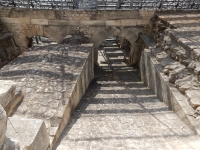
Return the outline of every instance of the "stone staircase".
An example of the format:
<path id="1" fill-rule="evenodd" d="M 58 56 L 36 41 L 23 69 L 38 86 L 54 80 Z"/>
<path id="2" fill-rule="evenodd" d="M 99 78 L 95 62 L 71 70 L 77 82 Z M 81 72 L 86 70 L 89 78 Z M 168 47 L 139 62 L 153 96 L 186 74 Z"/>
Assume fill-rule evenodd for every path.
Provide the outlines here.
<path id="1" fill-rule="evenodd" d="M 200 52 L 200 38 L 199 34 L 200 22 L 198 21 L 200 16 L 198 13 L 193 13 L 189 14 L 182 12 L 183 13 L 170 14 L 170 16 L 163 13 L 157 16 L 157 20 L 153 22 L 152 29 L 155 31 L 154 38 L 157 42 L 156 48 L 152 49 L 152 52 L 163 67 L 163 71 L 166 76 L 168 76 L 168 80 L 187 98 L 188 102 L 194 109 L 193 116 L 198 120 L 200 112 L 199 113 L 200 107 L 200 95 L 198 94 L 200 91 L 200 77 L 199 79 L 200 71 L 200 64 L 199 60 Z"/>
<path id="2" fill-rule="evenodd" d="M 154 93 L 139 80 L 138 75 L 138 70 L 132 67 L 128 67 L 126 63 L 123 62 L 124 58 L 121 49 L 114 46 L 107 46 L 113 48 L 113 50 L 107 48 L 105 43 L 105 49 L 109 62 L 105 61 L 104 57 L 99 52 L 99 66 L 95 70 L 95 78 L 89 87 L 77 108 L 76 109 L 69 123 L 66 127 L 55 147 L 54 150 L 115 150 L 130 150 L 134 149 L 143 150 L 151 149 L 154 150 L 181 150 L 186 149 L 191 150 L 195 149 L 198 150 L 200 141 L 198 137 L 170 110 L 168 108 L 164 103 L 160 101 Z"/>

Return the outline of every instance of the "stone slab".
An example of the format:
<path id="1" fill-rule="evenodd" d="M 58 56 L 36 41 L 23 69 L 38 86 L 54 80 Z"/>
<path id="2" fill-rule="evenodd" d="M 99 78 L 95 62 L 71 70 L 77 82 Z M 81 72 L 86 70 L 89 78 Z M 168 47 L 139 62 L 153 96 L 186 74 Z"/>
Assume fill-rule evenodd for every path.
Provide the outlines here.
<path id="1" fill-rule="evenodd" d="M 0 18 L 2 22 L 6 23 L 17 24 L 30 24 L 30 18 L 12 18 L 6 17 L 2 17 Z"/>
<path id="2" fill-rule="evenodd" d="M 80 21 L 80 25 L 91 26 L 105 26 L 106 22 L 104 21 L 95 20 L 92 20 L 88 21 Z"/>
<path id="3" fill-rule="evenodd" d="M 121 20 L 106 20 L 106 26 L 120 26 L 121 24 Z"/>
<path id="4" fill-rule="evenodd" d="M 9 137 L 16 139 L 18 141 L 19 141 L 20 146 L 22 149 L 31 150 L 47 150 L 47 149 L 49 145 L 49 136 L 48 136 L 45 124 L 42 120 L 36 119 L 31 119 L 16 117 L 9 117 L 9 121 L 7 125 L 7 127 L 6 136 Z"/>
<path id="5" fill-rule="evenodd" d="M 122 19 L 121 22 L 121 26 L 133 26 L 137 25 L 137 21 L 139 20 L 133 19 Z"/>
<path id="6" fill-rule="evenodd" d="M 31 24 L 42 25 L 48 25 L 48 20 L 46 19 L 31 19 Z"/>

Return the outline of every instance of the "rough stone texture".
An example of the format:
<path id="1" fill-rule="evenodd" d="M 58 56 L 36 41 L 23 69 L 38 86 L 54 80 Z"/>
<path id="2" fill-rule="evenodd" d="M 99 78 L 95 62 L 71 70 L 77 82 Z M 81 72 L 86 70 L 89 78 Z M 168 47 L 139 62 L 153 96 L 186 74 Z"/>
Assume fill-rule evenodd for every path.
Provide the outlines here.
<path id="1" fill-rule="evenodd" d="M 9 103 L 13 102 L 15 92 L 16 86 L 15 82 L 14 82 L 10 80 L 0 80 L 0 106 L 1 104 L 3 108 L 4 106 L 4 110 L 8 105 Z"/>
<path id="2" fill-rule="evenodd" d="M 6 113 L 2 106 L 0 104 L 0 150 L 2 146 L 5 138 L 6 129 L 7 125 L 7 118 Z"/>
<path id="3" fill-rule="evenodd" d="M 7 116 L 10 116 L 14 110 L 15 110 L 17 105 L 21 102 L 23 98 L 23 94 L 21 90 L 17 89 L 19 88 L 16 89 L 16 83 L 10 80 L 0 80 L 0 103 L 4 108 L 7 114 Z"/>
<path id="4" fill-rule="evenodd" d="M 56 10 L 44 10 L 40 9 L 34 10 L 28 9 L 27 8 L 25 12 L 23 8 L 13 9 L 15 8 L 1 8 L 0 15 L 0 20 L 7 26 L 9 31 L 13 33 L 16 45 L 20 47 L 20 52 L 23 52 L 28 46 L 28 42 L 27 37 L 30 38 L 37 35 L 45 36 L 50 38 L 58 43 L 64 39 L 66 35 L 72 35 L 81 33 L 85 35 L 90 35 L 93 37 L 90 41 L 99 45 L 104 40 L 109 37 L 109 33 L 107 30 L 108 28 L 112 28 L 112 30 L 119 31 L 120 37 L 125 37 L 129 40 L 135 42 L 133 37 L 137 35 L 134 29 L 141 29 L 135 26 L 143 26 L 148 24 L 150 19 L 154 14 L 156 10 L 119 10 L 115 11 L 109 10 Z M 103 34 L 107 37 L 100 41 L 97 40 L 95 36 L 99 37 Z"/>
<path id="5" fill-rule="evenodd" d="M 151 48 L 148 44 L 150 42 L 146 41 L 148 42 L 145 41 L 146 46 L 150 48 L 151 49 L 144 49 L 144 51 L 141 56 L 140 67 L 141 77 L 143 82 L 147 84 L 150 89 L 154 91 L 159 98 L 163 100 L 164 103 L 178 115 L 183 122 L 189 126 L 192 130 L 198 134 L 200 134 L 199 126 L 200 124 L 199 120 L 195 120 L 195 111 L 189 104 L 187 98 L 180 93 L 174 86 L 175 85 L 169 82 L 169 77 L 165 75 L 164 75 L 163 71 L 164 69 L 159 63 L 156 58 L 152 55 Z"/>
<path id="6" fill-rule="evenodd" d="M 108 65 L 103 58 L 99 58 L 100 67 L 95 69 L 95 79 L 82 99 L 80 104 L 75 111 L 71 120 L 63 133 L 62 137 L 53 150 L 100 150 L 174 150 L 178 150 L 189 149 L 187 150 L 199 149 L 199 138 L 175 115 L 172 111 L 168 110 L 167 106 L 160 101 L 152 91 L 143 84 L 137 76 L 138 72 L 136 68 L 128 67 L 123 61 L 123 57 L 117 48 L 112 51 L 108 48 L 106 52 L 109 57 L 110 62 Z M 117 58 L 115 54 L 119 55 Z"/>
<path id="7" fill-rule="evenodd" d="M 16 117 L 9 117 L 9 121 L 7 127 L 6 136 L 9 137 L 16 139 L 19 143 L 21 148 L 27 150 L 47 150 L 47 149 L 49 146 L 49 137 L 45 124 L 42 120 L 36 119 L 28 119 Z"/>
<path id="8" fill-rule="evenodd" d="M 189 101 L 190 105 L 194 108 L 196 109 L 199 105 L 200 107 L 200 98 L 198 97 L 194 97 L 196 98 L 191 98 Z"/>
<path id="9" fill-rule="evenodd" d="M 186 97 L 189 99 L 196 98 L 200 98 L 200 94 L 199 90 L 187 90 L 185 93 Z"/>
<path id="10" fill-rule="evenodd" d="M 200 114 L 194 111 L 198 106 L 198 102 L 200 90 L 200 85 L 199 87 L 200 79 L 200 65 L 199 52 L 200 40 L 199 27 L 200 29 L 199 12 L 197 11 L 191 12 L 191 14 L 187 12 L 172 12 L 164 13 L 166 12 L 159 12 L 152 20 L 152 24 L 150 24 L 150 34 L 156 42 L 156 48 L 160 48 L 162 53 L 164 52 L 174 61 L 168 62 L 170 65 L 175 62 L 179 67 L 170 70 L 170 69 L 166 67 L 166 63 L 162 63 L 162 59 L 155 63 L 163 66 L 158 69 L 164 72 L 165 76 L 162 77 L 166 79 L 165 81 L 171 81 L 170 71 L 174 71 L 177 72 L 177 75 L 175 83 L 170 85 L 177 88 L 178 92 L 180 92 L 184 99 L 184 103 L 187 102 L 191 107 L 184 106 L 188 109 L 183 112 L 190 114 L 196 120 L 189 119 L 191 123 L 195 126 L 195 130 L 199 133 L 199 123 L 198 119 L 200 118 Z M 180 114 L 179 117 L 183 118 Z M 191 101 L 189 100 L 194 99 Z"/>
<path id="11" fill-rule="evenodd" d="M 12 138 L 6 138 L 4 141 L 4 143 L 2 149 L 3 150 L 20 150 L 20 146 L 18 141 Z"/>
<path id="12" fill-rule="evenodd" d="M 42 119 L 45 121 L 48 132 L 51 136 L 54 144 L 55 143 L 68 121 L 71 113 L 76 106 L 88 87 L 89 83 L 93 78 L 93 56 L 92 45 L 88 44 L 76 46 L 72 46 L 60 44 L 61 45 L 56 45 L 42 46 L 34 47 L 21 55 L 9 64 L 2 68 L 0 72 L 0 79 L 5 80 L 13 80 L 17 85 L 17 91 L 22 91 L 24 98 L 22 102 L 12 116 L 21 116 L 31 118 L 35 118 Z M 52 127 L 56 127 L 58 130 L 53 132 L 53 136 L 51 131 Z M 18 92 L 18 96 L 20 97 L 20 92 Z"/>

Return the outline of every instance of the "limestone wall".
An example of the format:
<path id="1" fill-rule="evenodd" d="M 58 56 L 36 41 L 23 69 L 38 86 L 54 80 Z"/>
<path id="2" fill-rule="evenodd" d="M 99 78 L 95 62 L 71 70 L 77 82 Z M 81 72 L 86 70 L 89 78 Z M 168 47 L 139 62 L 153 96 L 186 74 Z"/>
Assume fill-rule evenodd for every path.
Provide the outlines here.
<path id="1" fill-rule="evenodd" d="M 78 34 L 79 33 L 88 34 L 93 36 L 97 34 L 101 31 L 108 27 L 113 26 L 111 27 L 128 28 L 133 26 L 142 25 L 146 25 L 149 23 L 149 19 L 154 15 L 154 10 L 94 10 L 39 10 L 31 9 L 9 8 L 0 8 L 0 18 L 7 26 L 9 31 L 14 34 L 14 39 L 16 43 L 20 48 L 21 52 L 25 51 L 27 47 L 28 43 L 28 38 L 31 38 L 36 35 L 39 35 L 51 38 L 53 40 L 59 43 L 66 35 Z"/>

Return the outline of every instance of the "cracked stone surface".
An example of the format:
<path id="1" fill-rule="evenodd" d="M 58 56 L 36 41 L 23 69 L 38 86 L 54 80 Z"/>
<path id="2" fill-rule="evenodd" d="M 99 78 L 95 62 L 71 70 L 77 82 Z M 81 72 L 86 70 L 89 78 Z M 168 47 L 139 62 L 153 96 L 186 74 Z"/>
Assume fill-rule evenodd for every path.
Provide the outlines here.
<path id="1" fill-rule="evenodd" d="M 90 47 L 72 46 L 67 46 L 60 44 L 60 45 L 36 46 L 30 49 L 26 52 L 21 55 L 9 64 L 4 67 L 0 70 L 0 80 L 11 80 L 16 82 L 16 88 L 22 90 L 24 97 L 23 101 L 14 113 L 13 116 L 21 116 L 31 118 L 43 119 L 46 123 L 46 127 L 50 130 L 51 134 L 55 133 L 52 127 L 55 127 L 54 130 L 58 127 L 61 119 L 64 108 L 70 96 L 77 79 L 88 56 L 90 51 Z"/>
<path id="2" fill-rule="evenodd" d="M 95 78 L 81 101 L 81 102 L 74 113 L 72 118 L 62 135 L 54 150 L 118 150 L 181 150 L 196 150 L 200 149 L 200 140 L 172 111 L 168 110 L 167 106 L 158 99 L 151 90 L 150 90 L 142 83 L 138 77 L 138 72 L 137 68 L 128 67 L 123 61 L 121 57 L 116 57 L 115 52 L 119 53 L 120 50 L 115 49 L 113 53 L 112 64 L 105 64 L 105 60 L 99 55 L 100 65 L 95 71 Z M 109 60 L 112 56 L 110 53 Z"/>

